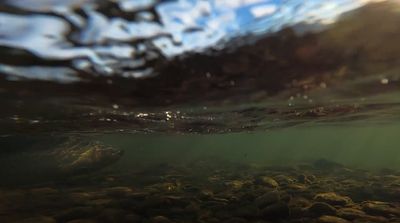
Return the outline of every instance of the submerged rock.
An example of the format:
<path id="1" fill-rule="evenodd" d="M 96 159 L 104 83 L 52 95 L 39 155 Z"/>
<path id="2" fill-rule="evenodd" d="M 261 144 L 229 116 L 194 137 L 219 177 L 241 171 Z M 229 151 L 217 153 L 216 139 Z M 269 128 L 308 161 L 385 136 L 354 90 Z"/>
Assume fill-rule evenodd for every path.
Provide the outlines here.
<path id="1" fill-rule="evenodd" d="M 273 178 L 265 176 L 264 176 L 257 178 L 255 181 L 256 184 L 259 184 L 264 185 L 268 187 L 274 188 L 279 187 L 279 186 L 278 182 L 273 179 Z"/>
<path id="2" fill-rule="evenodd" d="M 280 201 L 280 193 L 277 191 L 270 191 L 259 197 L 255 200 L 255 204 L 256 203 L 258 207 L 264 207 L 266 206 L 277 202 Z"/>
<path id="3" fill-rule="evenodd" d="M 318 220 L 319 223 L 350 223 L 350 222 L 344 219 L 334 216 L 324 215 L 325 216 L 321 216 Z"/>
<path id="4" fill-rule="evenodd" d="M 374 215 L 388 216 L 389 217 L 393 215 L 396 216 L 400 216 L 400 207 L 396 207 L 390 204 L 385 202 L 375 201 L 366 201 L 368 202 L 364 202 L 362 206 L 363 210 L 364 211 L 369 214 Z"/>
<path id="5" fill-rule="evenodd" d="M 151 219 L 151 223 L 172 223 L 172 221 L 166 217 L 162 216 L 156 216 Z"/>
<path id="6" fill-rule="evenodd" d="M 40 216 L 36 217 L 25 219 L 17 222 L 22 223 L 39 223 L 37 222 L 44 223 L 56 223 L 56 220 L 54 218 L 43 216 Z"/>
<path id="7" fill-rule="evenodd" d="M 308 212 L 312 215 L 316 216 L 329 215 L 335 215 L 337 211 L 334 207 L 326 203 L 322 202 L 316 202 L 308 208 Z"/>
<path id="8" fill-rule="evenodd" d="M 283 202 L 278 202 L 267 206 L 261 210 L 261 215 L 268 219 L 277 219 L 286 218 L 290 216 L 290 210 L 287 204 Z"/>
<path id="9" fill-rule="evenodd" d="M 342 218 L 349 220 L 360 219 L 365 217 L 366 215 L 367 214 L 363 211 L 358 209 L 352 208 L 341 208 L 340 210 L 339 208 L 337 215 Z"/>
<path id="10" fill-rule="evenodd" d="M 322 202 L 325 202 L 332 205 L 346 205 L 352 202 L 352 201 L 349 197 L 343 196 L 341 196 L 333 192 L 329 192 L 325 193 L 322 193 L 315 195 L 314 200 Z"/>

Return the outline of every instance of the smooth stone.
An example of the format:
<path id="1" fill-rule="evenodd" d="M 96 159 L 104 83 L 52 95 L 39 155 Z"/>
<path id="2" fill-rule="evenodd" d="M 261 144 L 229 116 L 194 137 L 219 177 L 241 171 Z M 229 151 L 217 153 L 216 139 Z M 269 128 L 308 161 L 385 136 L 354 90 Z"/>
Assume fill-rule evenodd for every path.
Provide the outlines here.
<path id="1" fill-rule="evenodd" d="M 293 197 L 289 202 L 289 206 L 294 207 L 306 208 L 312 205 L 312 203 L 307 199 L 303 197 Z"/>
<path id="2" fill-rule="evenodd" d="M 357 219 L 355 219 L 351 222 L 358 223 L 372 223 L 370 222 L 377 223 L 384 223 L 390 221 L 387 218 L 380 216 L 374 216 L 366 215 L 362 217 Z M 389 222 L 392 223 L 396 223 L 392 221 L 391 221 Z"/>
<path id="3" fill-rule="evenodd" d="M 294 183 L 295 184 L 291 184 L 287 185 L 287 189 L 291 191 L 299 192 L 303 192 L 307 191 L 308 187 L 302 184 Z"/>
<path id="4" fill-rule="evenodd" d="M 76 219 L 82 219 L 91 217 L 95 215 L 96 215 L 96 210 L 92 207 L 77 207 L 65 211 L 61 214 L 56 217 L 57 220 L 60 221 L 65 222 L 63 221 L 68 221 Z"/>
<path id="5" fill-rule="evenodd" d="M 75 203 L 80 204 L 90 201 L 90 200 L 92 197 L 92 195 L 88 193 L 82 192 L 76 192 L 69 194 L 68 197 L 71 201 Z"/>
<path id="6" fill-rule="evenodd" d="M 358 209 L 352 208 L 342 208 L 338 210 L 337 215 L 342 218 L 349 220 L 352 220 L 362 218 L 366 216 L 366 213 L 363 211 Z"/>
<path id="7" fill-rule="evenodd" d="M 254 218 L 259 216 L 260 214 L 260 210 L 254 205 L 241 205 L 232 213 L 234 216 L 246 218 Z"/>
<path id="8" fill-rule="evenodd" d="M 226 185 L 234 190 L 239 190 L 243 187 L 244 183 L 243 181 L 235 180 L 232 181 L 228 182 L 227 181 Z"/>
<path id="9" fill-rule="evenodd" d="M 172 221 L 168 218 L 164 216 L 156 216 L 151 219 L 151 223 L 171 223 Z"/>
<path id="10" fill-rule="evenodd" d="M 292 178 L 288 176 L 284 175 L 276 175 L 278 176 L 274 176 L 275 181 L 278 182 L 279 186 L 280 185 L 284 184 L 283 185 L 291 184 L 295 182 L 295 179 Z"/>
<path id="11" fill-rule="evenodd" d="M 53 218 L 44 216 L 37 216 L 39 217 L 35 217 L 24 219 L 20 221 L 17 222 L 20 223 L 40 223 L 38 222 L 43 223 L 54 223 L 58 222 Z"/>
<path id="12" fill-rule="evenodd" d="M 315 216 L 330 215 L 335 215 L 337 211 L 334 207 L 326 203 L 322 202 L 317 202 L 313 204 L 306 210 L 310 213 L 310 214 Z"/>
<path id="13" fill-rule="evenodd" d="M 308 175 L 302 174 L 298 176 L 297 179 L 299 183 L 304 184 L 310 184 L 314 182 L 315 180 L 315 176 L 311 175 Z"/>
<path id="14" fill-rule="evenodd" d="M 321 223 L 350 223 L 350 222 L 342 218 L 341 218 L 334 216 L 325 215 L 318 218 L 318 222 Z"/>
<path id="15" fill-rule="evenodd" d="M 389 203 L 376 201 L 370 201 L 363 203 L 362 208 L 362 210 L 371 215 L 387 216 L 390 217 L 391 215 L 400 216 L 400 207 L 392 207 Z"/>
<path id="16" fill-rule="evenodd" d="M 272 204 L 266 207 L 261 210 L 261 215 L 265 217 L 267 219 L 279 219 L 286 218 L 290 216 L 290 210 L 287 204 L 283 202 L 277 202 L 279 203 Z"/>
<path id="17" fill-rule="evenodd" d="M 218 210 L 214 211 L 214 216 L 220 219 L 227 219 L 232 217 L 232 212 L 230 210 L 226 209 L 221 209 L 223 210 Z"/>
<path id="18" fill-rule="evenodd" d="M 321 202 L 324 202 L 333 205 L 341 205 L 343 206 L 352 203 L 352 201 L 350 197 L 344 196 L 339 195 L 333 192 L 328 192 L 326 193 L 322 193 L 315 195 L 314 200 Z"/>
<path id="19" fill-rule="evenodd" d="M 264 207 L 266 206 L 277 202 L 280 201 L 280 193 L 277 191 L 270 191 L 255 199 L 255 202 L 258 207 Z"/>
<path id="20" fill-rule="evenodd" d="M 97 223 L 97 221 L 92 219 L 77 219 L 75 220 L 69 221 L 66 223 Z"/>
<path id="21" fill-rule="evenodd" d="M 278 182 L 273 179 L 273 178 L 265 176 L 260 176 L 262 177 L 257 178 L 255 182 L 256 184 L 260 184 L 271 188 L 275 188 L 279 187 L 279 186 Z"/>
<path id="22" fill-rule="evenodd" d="M 109 208 L 105 208 L 107 209 L 103 209 L 100 214 L 99 217 L 102 221 L 109 222 L 123 222 L 126 214 L 127 214 L 127 212 L 119 209 Z"/>
<path id="23" fill-rule="evenodd" d="M 87 205 L 96 206 L 105 206 L 114 202 L 114 200 L 110 199 L 105 199 L 99 198 L 101 199 L 96 199 L 88 201 L 87 204 Z"/>
<path id="24" fill-rule="evenodd" d="M 245 223 L 249 222 L 245 219 L 241 218 L 233 218 L 229 219 L 223 222 L 226 223 Z"/>
<path id="25" fill-rule="evenodd" d="M 124 221 L 122 222 L 131 223 L 136 223 L 141 222 L 141 218 L 142 219 L 139 215 L 133 214 L 129 214 L 124 217 Z"/>
<path id="26" fill-rule="evenodd" d="M 31 193 L 35 195 L 40 195 L 40 196 L 52 194 L 58 193 L 59 191 L 53 188 L 48 187 L 45 187 L 41 188 L 35 188 L 30 190 Z"/>
<path id="27" fill-rule="evenodd" d="M 109 195 L 112 196 L 120 197 L 127 196 L 133 192 L 131 188 L 127 187 L 114 187 L 110 188 L 107 188 L 105 192 Z"/>
<path id="28" fill-rule="evenodd" d="M 291 211 L 291 216 L 294 218 L 305 216 L 305 215 L 307 212 L 307 207 L 311 206 L 311 202 L 308 200 L 302 197 L 293 197 L 289 202 L 289 207 Z"/>

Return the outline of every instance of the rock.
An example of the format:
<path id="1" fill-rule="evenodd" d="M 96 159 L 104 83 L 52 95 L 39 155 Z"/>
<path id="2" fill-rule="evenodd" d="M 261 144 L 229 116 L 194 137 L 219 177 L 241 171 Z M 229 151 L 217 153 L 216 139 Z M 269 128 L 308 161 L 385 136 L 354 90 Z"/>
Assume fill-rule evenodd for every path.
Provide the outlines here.
<path id="1" fill-rule="evenodd" d="M 76 192 L 69 194 L 68 197 L 71 201 L 72 202 L 76 204 L 82 204 L 87 202 L 90 201 L 93 196 L 91 194 L 83 192 Z"/>
<path id="2" fill-rule="evenodd" d="M 374 216 L 366 215 L 359 218 L 353 220 L 352 222 L 357 223 L 372 223 L 370 222 L 377 223 L 384 223 L 389 221 L 387 218 L 380 216 Z M 391 221 L 389 222 L 394 223 L 396 222 Z"/>
<path id="3" fill-rule="evenodd" d="M 365 217 L 366 215 L 367 214 L 363 211 L 358 209 L 352 208 L 342 208 L 338 210 L 337 215 L 342 218 L 349 220 L 359 219 Z"/>
<path id="4" fill-rule="evenodd" d="M 305 214 L 307 211 L 307 207 L 311 206 L 311 202 L 308 200 L 302 197 L 293 197 L 289 202 L 289 207 L 291 211 L 291 216 L 294 218 L 305 216 Z"/>
<path id="5" fill-rule="evenodd" d="M 321 223 L 350 223 L 350 222 L 344 219 L 338 217 L 326 215 L 325 215 L 318 218 L 318 222 Z"/>
<path id="6" fill-rule="evenodd" d="M 298 176 L 297 179 L 299 183 L 304 184 L 310 184 L 316 180 L 314 179 L 316 179 L 314 175 L 306 175 L 302 174 Z"/>
<path id="7" fill-rule="evenodd" d="M 240 190 L 243 186 L 245 183 L 243 181 L 237 180 L 232 180 L 234 181 L 227 182 L 226 185 L 227 186 L 234 190 Z"/>
<path id="8" fill-rule="evenodd" d="M 249 222 L 245 219 L 241 218 L 231 218 L 223 222 L 226 223 L 245 223 Z"/>
<path id="9" fill-rule="evenodd" d="M 276 175 L 278 176 L 274 176 L 274 178 L 278 183 L 280 185 L 286 185 L 291 184 L 295 182 L 295 181 L 296 180 L 291 177 L 284 175 Z"/>
<path id="10" fill-rule="evenodd" d="M 307 210 L 310 215 L 314 216 L 331 215 L 335 215 L 337 211 L 334 207 L 326 203 L 322 202 L 317 202 L 313 204 L 307 209 Z"/>
<path id="11" fill-rule="evenodd" d="M 267 219 L 279 219 L 288 218 L 290 215 L 290 210 L 287 204 L 283 202 L 280 202 L 276 203 L 269 205 L 261 210 L 261 215 Z"/>
<path id="12" fill-rule="evenodd" d="M 56 216 L 57 221 L 66 222 L 72 220 L 79 219 L 83 219 L 92 217 L 96 215 L 96 211 L 94 208 L 90 207 L 77 207 L 64 211 L 63 213 Z"/>
<path id="13" fill-rule="evenodd" d="M 273 179 L 273 178 L 265 176 L 262 176 L 258 178 L 255 181 L 256 184 L 258 184 L 266 186 L 271 188 L 275 188 L 279 187 L 279 186 L 278 182 Z"/>
<path id="14" fill-rule="evenodd" d="M 46 195 L 59 193 L 57 192 L 59 191 L 53 188 L 48 187 L 44 187 L 42 188 L 35 188 L 30 190 L 31 193 L 35 195 L 43 196 Z"/>
<path id="15" fill-rule="evenodd" d="M 130 223 L 134 223 L 141 222 L 141 217 L 139 215 L 133 214 L 130 214 L 126 215 L 123 221 L 123 222 Z"/>
<path id="16" fill-rule="evenodd" d="M 264 207 L 266 206 L 277 202 L 280 201 L 280 193 L 277 191 L 270 191 L 257 198 L 256 198 L 255 202 L 258 207 Z"/>
<path id="17" fill-rule="evenodd" d="M 325 193 L 322 193 L 315 195 L 314 200 L 327 203 L 333 205 L 341 205 L 343 206 L 352 203 L 352 202 L 351 198 L 345 196 L 341 196 L 333 192 L 329 192 Z"/>
<path id="18" fill-rule="evenodd" d="M 66 223 L 97 223 L 97 221 L 92 219 L 77 219 L 75 220 L 69 221 Z"/>
<path id="19" fill-rule="evenodd" d="M 164 216 L 155 216 L 157 217 L 153 217 L 151 220 L 151 223 L 171 223 L 172 221 L 166 217 Z"/>
<path id="20" fill-rule="evenodd" d="M 43 223 L 54 223 L 58 222 L 53 218 L 44 216 L 37 216 L 39 217 L 34 217 L 25 219 L 21 221 L 18 221 L 18 223 L 40 223 L 38 222 Z"/>
<path id="21" fill-rule="evenodd" d="M 300 184 L 294 183 L 295 184 L 291 184 L 287 185 L 287 189 L 290 191 L 295 192 L 304 192 L 308 189 L 307 186 L 303 185 L 304 184 Z"/>
<path id="22" fill-rule="evenodd" d="M 127 213 L 127 212 L 122 210 L 111 208 L 107 208 L 102 210 L 100 215 L 99 216 L 102 222 L 112 223 L 115 222 L 122 222 L 125 220 L 125 216 Z"/>
<path id="23" fill-rule="evenodd" d="M 96 206 L 105 206 L 109 204 L 113 203 L 114 200 L 110 199 L 93 199 L 95 200 L 91 200 L 87 202 L 87 205 Z"/>
<path id="24" fill-rule="evenodd" d="M 107 188 L 105 192 L 106 192 L 106 194 L 110 195 L 110 196 L 121 197 L 127 196 L 132 193 L 132 189 L 128 187 L 114 187 L 110 188 Z"/>
<path id="25" fill-rule="evenodd" d="M 362 209 L 367 213 L 372 215 L 385 216 L 390 217 L 391 215 L 400 216 L 400 207 L 395 207 L 389 204 L 390 203 L 375 201 L 367 201 L 369 202 L 364 202 L 362 205 Z"/>
<path id="26" fill-rule="evenodd" d="M 260 215 L 259 210 L 255 205 L 251 205 L 249 204 L 247 205 L 241 205 L 232 213 L 234 216 L 246 218 L 254 218 L 259 216 Z"/>

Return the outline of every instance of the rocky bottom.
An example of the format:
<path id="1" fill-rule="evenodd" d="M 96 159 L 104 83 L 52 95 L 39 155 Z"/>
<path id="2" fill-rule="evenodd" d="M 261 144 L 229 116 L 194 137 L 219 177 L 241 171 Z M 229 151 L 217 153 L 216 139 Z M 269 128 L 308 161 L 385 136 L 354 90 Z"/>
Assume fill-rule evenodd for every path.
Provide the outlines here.
<path id="1" fill-rule="evenodd" d="M 88 176 L 77 177 L 59 182 L 19 188 L 1 188 L 0 193 L 0 222 L 48 223 L 57 222 L 65 223 L 120 222 L 168 223 L 175 222 L 239 223 L 252 222 L 256 223 L 281 222 L 329 223 L 364 222 L 400 222 L 400 172 L 388 169 L 377 171 L 372 171 L 350 168 L 326 160 L 322 160 L 291 166 L 256 166 L 225 162 L 218 160 L 207 159 L 194 161 L 184 165 L 162 164 L 118 174 L 110 172 Z"/>

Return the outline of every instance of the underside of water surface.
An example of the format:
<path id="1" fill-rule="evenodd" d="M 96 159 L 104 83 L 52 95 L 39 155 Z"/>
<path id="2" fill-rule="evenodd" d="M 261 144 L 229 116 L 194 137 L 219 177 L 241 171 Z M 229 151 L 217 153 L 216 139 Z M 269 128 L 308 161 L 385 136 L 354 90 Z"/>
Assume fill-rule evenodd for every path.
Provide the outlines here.
<path id="1" fill-rule="evenodd" d="M 400 46 L 400 2 L 396 0 L 163 0 L 2 0 L 0 8 L 0 222 L 31 223 L 110 223 L 117 222 L 170 223 L 207 222 L 246 223 L 291 222 L 295 223 L 400 222 Z"/>

